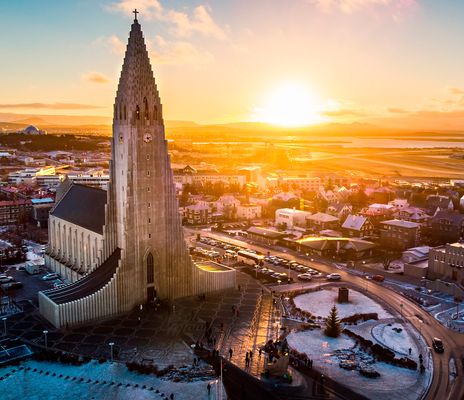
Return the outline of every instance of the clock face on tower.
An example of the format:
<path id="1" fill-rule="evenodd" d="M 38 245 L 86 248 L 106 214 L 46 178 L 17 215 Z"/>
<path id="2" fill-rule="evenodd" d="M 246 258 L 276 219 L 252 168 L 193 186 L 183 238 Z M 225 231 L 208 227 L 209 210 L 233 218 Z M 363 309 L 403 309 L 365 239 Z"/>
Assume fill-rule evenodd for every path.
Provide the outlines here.
<path id="1" fill-rule="evenodd" d="M 143 137 L 144 142 L 147 143 L 151 142 L 152 140 L 153 139 L 151 134 L 150 133 L 146 133 Z"/>

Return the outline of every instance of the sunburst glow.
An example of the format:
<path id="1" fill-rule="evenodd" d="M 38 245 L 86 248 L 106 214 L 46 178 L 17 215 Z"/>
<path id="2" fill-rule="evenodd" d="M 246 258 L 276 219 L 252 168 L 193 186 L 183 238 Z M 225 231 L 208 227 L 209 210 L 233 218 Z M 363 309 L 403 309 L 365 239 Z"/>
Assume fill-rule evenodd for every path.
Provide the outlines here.
<path id="1" fill-rule="evenodd" d="M 252 117 L 254 121 L 263 122 L 278 125 L 292 127 L 310 125 L 322 122 L 326 119 L 320 113 L 322 108 L 308 89 L 303 85 L 292 83 L 288 83 L 279 86 L 270 91 L 264 98 L 263 105 L 254 109 Z"/>

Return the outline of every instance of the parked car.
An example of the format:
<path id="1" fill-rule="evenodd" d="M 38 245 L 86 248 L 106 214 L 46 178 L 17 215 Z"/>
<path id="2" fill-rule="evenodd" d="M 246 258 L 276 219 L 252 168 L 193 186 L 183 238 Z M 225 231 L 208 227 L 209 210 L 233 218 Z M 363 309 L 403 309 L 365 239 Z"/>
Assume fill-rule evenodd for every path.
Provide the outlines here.
<path id="1" fill-rule="evenodd" d="M 438 338 L 434 337 L 432 340 L 432 345 L 434 349 L 437 353 L 442 353 L 444 352 L 444 348 L 442 340 Z"/>
<path id="2" fill-rule="evenodd" d="M 0 275 L 0 283 L 4 283 L 13 282 L 15 279 L 11 276 L 4 275 Z"/>
<path id="3" fill-rule="evenodd" d="M 306 280 L 308 281 L 312 279 L 312 275 L 308 273 L 302 273 L 304 274 L 299 274 L 297 275 L 298 279 L 302 280 Z"/>
<path id="4" fill-rule="evenodd" d="M 332 273 L 327 275 L 327 279 L 332 280 L 341 280 L 341 275 L 337 273 Z"/>
<path id="5" fill-rule="evenodd" d="M 385 278 L 383 275 L 374 275 L 372 278 L 372 280 L 379 282 L 383 282 Z"/>
<path id="6" fill-rule="evenodd" d="M 19 289 L 23 287 L 23 283 L 21 282 L 10 282 L 8 283 L 2 284 L 2 288 L 5 290 L 12 290 Z"/>
<path id="7" fill-rule="evenodd" d="M 56 273 L 49 273 L 45 275 L 41 278 L 43 281 L 54 280 L 59 278 L 59 275 Z"/>

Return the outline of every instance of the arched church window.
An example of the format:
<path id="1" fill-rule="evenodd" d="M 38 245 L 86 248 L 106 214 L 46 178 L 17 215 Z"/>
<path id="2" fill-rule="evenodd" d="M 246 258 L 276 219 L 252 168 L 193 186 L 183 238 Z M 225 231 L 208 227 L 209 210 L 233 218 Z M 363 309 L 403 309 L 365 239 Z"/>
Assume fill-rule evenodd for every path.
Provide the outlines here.
<path id="1" fill-rule="evenodd" d="M 149 119 L 149 117 L 148 102 L 146 98 L 144 98 L 144 119 L 147 120 Z"/>
<path id="2" fill-rule="evenodd" d="M 146 264 L 147 262 L 147 283 L 149 284 L 154 283 L 154 259 L 152 254 L 150 252 L 147 257 Z"/>
<path id="3" fill-rule="evenodd" d="M 114 104 L 114 115 L 117 120 L 118 117 L 118 108 L 117 104 Z"/>
<path id="4" fill-rule="evenodd" d="M 119 107 L 119 120 L 122 120 L 123 118 L 123 114 L 122 116 L 123 112 L 121 104 Z"/>
<path id="5" fill-rule="evenodd" d="M 157 121 L 158 119 L 158 109 L 156 105 L 154 106 L 153 115 L 153 120 Z"/>
<path id="6" fill-rule="evenodd" d="M 127 118 L 127 114 L 126 105 L 124 105 L 123 108 L 123 117 L 125 121 Z"/>
<path id="7" fill-rule="evenodd" d="M 137 120 L 140 120 L 140 107 L 137 105 L 136 107 L 135 116 Z"/>

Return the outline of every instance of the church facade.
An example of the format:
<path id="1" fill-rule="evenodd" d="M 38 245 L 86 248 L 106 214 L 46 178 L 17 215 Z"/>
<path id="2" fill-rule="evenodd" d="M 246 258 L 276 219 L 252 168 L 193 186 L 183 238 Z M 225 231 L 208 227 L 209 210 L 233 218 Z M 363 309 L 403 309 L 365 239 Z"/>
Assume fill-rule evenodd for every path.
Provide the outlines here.
<path id="1" fill-rule="evenodd" d="M 164 129 L 162 106 L 139 22 L 136 18 L 132 25 L 114 105 L 112 156 L 110 164 L 110 180 L 107 191 L 75 184 L 65 181 L 57 192 L 56 203 L 49 216 L 49 244 L 46 256 L 46 265 L 73 283 L 59 288 L 39 292 L 40 312 L 56 327 L 77 325 L 127 312 L 136 306 L 158 298 L 170 300 L 235 287 L 235 270 L 225 267 L 203 268 L 191 259 L 183 234 Z"/>

